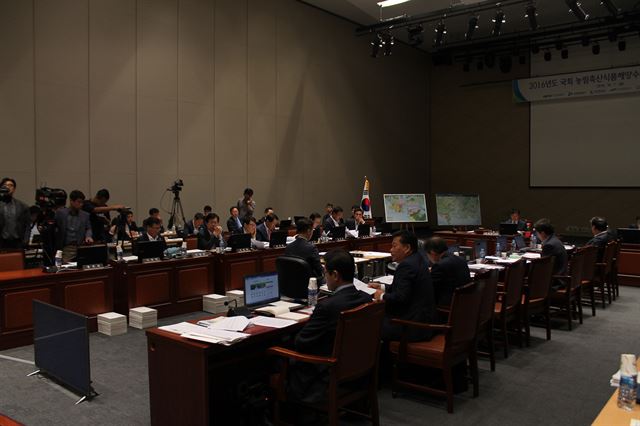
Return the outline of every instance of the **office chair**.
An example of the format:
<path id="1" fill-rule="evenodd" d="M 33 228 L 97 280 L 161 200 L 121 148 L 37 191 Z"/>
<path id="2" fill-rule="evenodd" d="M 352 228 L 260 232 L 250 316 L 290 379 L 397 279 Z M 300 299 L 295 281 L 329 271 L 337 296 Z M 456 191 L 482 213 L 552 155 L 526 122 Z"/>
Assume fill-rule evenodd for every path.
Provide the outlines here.
<path id="1" fill-rule="evenodd" d="M 281 295 L 297 300 L 303 300 L 307 298 L 307 291 L 309 280 L 312 275 L 311 266 L 303 258 L 296 256 L 283 255 L 276 259 L 276 268 L 278 275 L 278 281 Z"/>

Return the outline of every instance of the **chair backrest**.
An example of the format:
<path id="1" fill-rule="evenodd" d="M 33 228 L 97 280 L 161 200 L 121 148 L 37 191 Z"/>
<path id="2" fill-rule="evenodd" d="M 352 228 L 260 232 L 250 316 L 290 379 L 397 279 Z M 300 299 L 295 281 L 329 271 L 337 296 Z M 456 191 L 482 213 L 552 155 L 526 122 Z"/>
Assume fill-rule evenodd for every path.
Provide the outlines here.
<path id="1" fill-rule="evenodd" d="M 448 323 L 451 328 L 451 333 L 446 343 L 446 349 L 453 352 L 464 351 L 468 349 L 468 345 L 474 340 L 477 332 L 479 314 L 485 282 L 472 282 L 464 286 L 459 287 L 454 291 Z"/>
<path id="2" fill-rule="evenodd" d="M 494 269 L 495 270 L 487 270 L 476 274 L 474 280 L 478 282 L 484 282 L 484 288 L 480 305 L 479 320 L 478 319 L 480 328 L 493 317 L 496 297 L 498 278 L 498 271 Z"/>
<path id="3" fill-rule="evenodd" d="M 276 259 L 276 268 L 278 275 L 278 282 L 281 295 L 295 299 L 306 299 L 307 295 L 309 279 L 312 275 L 312 271 L 308 262 L 303 258 L 296 256 L 283 255 Z"/>
<path id="4" fill-rule="evenodd" d="M 528 281 L 529 299 L 542 299 L 548 296 L 552 280 L 554 262 L 555 258 L 552 256 L 548 256 L 535 259 L 533 259 L 529 265 Z"/>
<path id="5" fill-rule="evenodd" d="M 605 274 L 608 275 L 611 271 L 614 258 L 616 254 L 617 248 L 617 241 L 611 241 L 606 245 L 603 256 L 602 262 L 606 264 L 605 269 Z"/>
<path id="6" fill-rule="evenodd" d="M 21 249 L 20 251 L 14 251 L 4 252 L 0 253 L 0 271 L 7 271 L 20 270 L 24 269 L 24 253 Z"/>
<path id="7" fill-rule="evenodd" d="M 577 288 L 581 285 L 584 261 L 584 252 L 576 251 L 572 256 L 569 261 L 570 288 L 573 290 Z"/>
<path id="8" fill-rule="evenodd" d="M 517 305 L 521 302 L 522 291 L 525 272 L 525 259 L 521 259 L 507 267 L 505 274 L 505 290 L 507 293 L 506 298 L 503 302 L 506 308 L 510 308 Z"/>
<path id="9" fill-rule="evenodd" d="M 337 382 L 356 378 L 376 369 L 379 355 L 381 328 L 385 310 L 383 303 L 371 302 L 341 313 L 338 322 L 334 344 L 333 357 L 338 360 L 335 371 Z"/>
<path id="10" fill-rule="evenodd" d="M 598 258 L 598 247 L 594 246 L 586 246 L 577 250 L 577 252 L 581 252 L 583 255 L 583 260 L 582 281 L 592 281 L 594 278 L 596 270 L 596 265 Z"/>

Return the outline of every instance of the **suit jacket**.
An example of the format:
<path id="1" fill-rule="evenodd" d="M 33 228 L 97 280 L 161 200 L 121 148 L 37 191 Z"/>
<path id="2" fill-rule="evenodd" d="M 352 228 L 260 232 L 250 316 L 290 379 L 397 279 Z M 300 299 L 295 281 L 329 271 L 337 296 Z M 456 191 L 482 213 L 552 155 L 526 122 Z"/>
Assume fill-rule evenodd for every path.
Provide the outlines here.
<path id="1" fill-rule="evenodd" d="M 319 285 L 325 282 L 324 273 L 320 260 L 318 249 L 314 244 L 301 237 L 297 237 L 292 243 L 288 244 L 285 250 L 285 255 L 296 256 L 304 259 L 311 267 L 313 276 L 317 277 Z"/>
<path id="2" fill-rule="evenodd" d="M 324 231 L 328 234 L 331 234 L 331 232 L 336 226 L 334 223 L 333 218 L 330 216 L 324 221 L 323 226 Z M 344 220 L 342 218 L 339 222 L 340 226 L 344 224 Z"/>
<path id="3" fill-rule="evenodd" d="M 327 298 L 319 302 L 309 320 L 295 338 L 295 349 L 301 353 L 323 356 L 332 355 L 338 320 L 341 312 L 351 309 L 372 301 L 371 296 L 357 289 L 352 285 L 348 285 Z M 328 367 L 296 362 L 290 365 L 288 387 L 295 399 L 307 402 L 317 402 L 321 400 L 326 391 L 328 380 Z"/>
<path id="4" fill-rule="evenodd" d="M 227 227 L 229 232 L 233 234 L 238 233 L 243 233 L 242 226 L 238 226 L 236 220 L 232 215 L 227 221 Z"/>
<path id="5" fill-rule="evenodd" d="M 210 233 L 206 227 L 202 227 L 197 235 L 197 248 L 201 250 L 210 250 L 216 247 L 220 247 L 220 239 L 214 235 Z"/>
<path id="6" fill-rule="evenodd" d="M 20 238 L 25 242 L 29 241 L 31 227 L 30 226 L 31 221 L 30 218 L 29 207 L 23 202 L 13 197 L 16 213 L 16 222 L 17 228 L 16 230 L 19 238 Z M 4 216 L 0 213 L 0 236 L 2 235 L 2 231 L 4 227 Z"/>
<path id="7" fill-rule="evenodd" d="M 588 245 L 594 246 L 598 248 L 598 261 L 601 262 L 603 257 L 605 248 L 609 241 L 613 240 L 613 235 L 607 231 L 604 231 L 595 235 L 592 239 L 587 242 L 587 246 Z"/>
<path id="8" fill-rule="evenodd" d="M 355 220 L 354 218 L 350 218 L 346 220 L 345 224 L 348 230 L 356 230 L 358 229 L 358 225 Z"/>
<path id="9" fill-rule="evenodd" d="M 136 241 L 142 241 L 140 242 L 147 241 L 151 241 L 147 232 L 143 232 L 140 236 Z M 158 240 L 162 242 L 162 251 L 164 252 L 167 248 L 167 246 L 165 238 L 160 235 Z"/>
<path id="10" fill-rule="evenodd" d="M 543 242 L 542 247 L 542 257 L 552 256 L 555 258 L 554 265 L 554 274 L 558 275 L 562 275 L 566 274 L 567 270 L 568 255 L 562 243 L 555 235 L 551 235 L 547 240 Z"/>
<path id="11" fill-rule="evenodd" d="M 517 225 L 517 231 L 525 231 L 527 226 L 526 227 L 526 222 L 522 220 L 518 220 Z M 509 219 L 502 223 L 507 224 L 512 224 L 512 223 L 511 219 Z"/>
<path id="12" fill-rule="evenodd" d="M 434 264 L 431 269 L 431 276 L 437 305 L 442 305 L 449 306 L 455 289 L 469 283 L 471 280 L 469 269 L 466 261 L 459 257 L 445 252 L 438 262 Z"/>
<path id="13" fill-rule="evenodd" d="M 67 219 L 70 214 L 70 208 L 62 208 L 57 210 L 55 214 L 56 232 L 56 249 L 60 250 L 64 247 L 66 239 L 67 231 L 66 227 L 67 223 Z M 79 229 L 76 242 L 79 245 L 83 244 L 86 238 L 92 238 L 92 230 L 90 220 L 90 214 L 83 210 L 78 210 L 79 220 Z"/>
<path id="14" fill-rule="evenodd" d="M 270 240 L 269 236 L 269 232 L 267 228 L 265 223 L 264 222 L 262 223 L 256 227 L 256 238 L 258 241 L 269 242 Z"/>
<path id="15" fill-rule="evenodd" d="M 392 285 L 387 287 L 384 297 L 386 315 L 383 323 L 382 336 L 384 340 L 400 340 L 402 332 L 402 327 L 391 324 L 391 319 L 400 319 L 425 323 L 434 321 L 436 309 L 433 286 L 426 259 L 417 252 L 407 257 L 397 265 Z M 431 331 L 412 328 L 409 332 L 409 339 L 413 341 L 428 340 L 432 335 Z"/>
<path id="16" fill-rule="evenodd" d="M 197 229 L 195 229 L 193 222 L 193 220 L 190 220 L 185 224 L 184 231 L 187 235 L 198 235 L 203 225 L 201 225 L 201 227 Z"/>

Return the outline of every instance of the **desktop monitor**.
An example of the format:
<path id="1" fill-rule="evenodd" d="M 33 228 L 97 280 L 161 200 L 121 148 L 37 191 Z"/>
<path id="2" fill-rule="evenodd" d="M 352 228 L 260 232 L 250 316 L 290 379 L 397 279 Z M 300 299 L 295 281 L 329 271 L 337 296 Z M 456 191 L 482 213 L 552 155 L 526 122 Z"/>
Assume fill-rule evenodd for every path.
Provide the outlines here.
<path id="1" fill-rule="evenodd" d="M 140 260 L 154 258 L 162 258 L 164 253 L 165 245 L 164 241 L 160 240 L 155 241 L 135 241 L 133 244 L 133 254 L 137 256 Z"/>
<path id="2" fill-rule="evenodd" d="M 628 228 L 617 228 L 617 237 L 621 239 L 623 243 L 630 244 L 640 244 L 640 229 Z"/>
<path id="3" fill-rule="evenodd" d="M 371 236 L 371 226 L 367 224 L 359 224 L 357 230 L 358 228 L 358 236 L 361 237 L 367 236 Z"/>
<path id="4" fill-rule="evenodd" d="M 376 229 L 384 235 L 389 234 L 391 234 L 393 230 L 392 225 L 391 223 L 385 222 L 378 225 L 376 223 Z"/>
<path id="5" fill-rule="evenodd" d="M 487 241 L 485 240 L 478 240 L 474 242 L 474 257 L 476 258 L 480 258 L 481 256 L 481 252 L 483 251 L 485 256 L 488 255 L 487 248 Z"/>
<path id="6" fill-rule="evenodd" d="M 278 275 L 276 272 L 244 276 L 244 290 L 245 306 L 248 308 L 253 308 L 263 306 L 276 301 L 280 300 L 280 294 L 278 282 Z"/>
<path id="7" fill-rule="evenodd" d="M 287 230 L 291 227 L 292 223 L 292 221 L 288 219 L 283 219 L 285 220 L 281 220 L 279 224 L 279 229 L 283 230 Z"/>
<path id="8" fill-rule="evenodd" d="M 345 239 L 345 233 L 346 227 L 344 226 L 336 226 L 338 227 L 333 228 L 330 233 L 331 237 L 335 240 Z"/>
<path id="9" fill-rule="evenodd" d="M 271 248 L 286 246 L 286 242 L 288 234 L 288 231 L 273 231 L 271 234 L 269 243 Z"/>
<path id="10" fill-rule="evenodd" d="M 518 233 L 518 226 L 517 224 L 507 223 L 501 223 L 499 226 L 499 234 L 502 235 L 514 235 Z"/>
<path id="11" fill-rule="evenodd" d="M 97 244 L 99 245 L 83 246 L 79 246 L 77 249 L 77 254 L 76 259 L 78 268 L 88 265 L 100 265 L 105 266 L 108 262 L 108 248 L 106 244 Z"/>
<path id="12" fill-rule="evenodd" d="M 229 237 L 228 244 L 234 252 L 235 251 L 251 248 L 251 234 L 233 234 Z"/>

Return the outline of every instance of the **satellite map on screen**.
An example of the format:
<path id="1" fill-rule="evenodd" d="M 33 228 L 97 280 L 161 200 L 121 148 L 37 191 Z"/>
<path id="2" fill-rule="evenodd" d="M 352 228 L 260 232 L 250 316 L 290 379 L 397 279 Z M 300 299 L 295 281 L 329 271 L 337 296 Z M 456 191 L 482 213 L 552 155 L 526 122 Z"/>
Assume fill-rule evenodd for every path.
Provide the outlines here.
<path id="1" fill-rule="evenodd" d="M 475 195 L 451 194 L 436 194 L 436 199 L 437 217 L 438 225 L 481 225 L 481 214 L 479 196 Z"/>
<path id="2" fill-rule="evenodd" d="M 427 216 L 426 199 L 424 194 L 384 194 L 384 204 L 386 221 L 390 223 L 426 222 L 428 220 Z"/>

